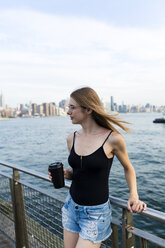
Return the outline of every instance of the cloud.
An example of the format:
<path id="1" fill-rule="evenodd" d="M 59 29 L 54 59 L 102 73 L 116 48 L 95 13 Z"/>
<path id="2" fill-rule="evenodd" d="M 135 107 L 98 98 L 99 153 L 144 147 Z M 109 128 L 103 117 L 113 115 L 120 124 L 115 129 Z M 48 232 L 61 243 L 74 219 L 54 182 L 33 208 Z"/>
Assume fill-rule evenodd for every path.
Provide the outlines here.
<path id="1" fill-rule="evenodd" d="M 111 88 L 113 93 L 117 94 L 117 90 L 130 88 L 135 89 L 137 86 L 137 94 L 139 85 L 156 84 L 158 79 L 160 85 L 164 82 L 165 74 L 162 63 L 165 59 L 165 51 L 164 47 L 165 39 L 165 35 L 164 28 L 156 29 L 142 29 L 131 27 L 127 28 L 114 26 L 103 22 L 88 18 L 83 18 L 45 14 L 35 11 L 15 9 L 11 10 L 0 11 L 0 68 L 1 72 L 0 77 L 1 82 L 9 83 L 11 88 L 14 83 L 19 89 L 19 83 L 28 84 L 33 89 L 34 85 L 41 88 L 47 86 L 51 93 L 52 85 L 59 88 L 58 83 L 69 90 L 70 85 L 77 86 L 77 84 L 89 84 L 102 92 L 105 97 L 109 97 L 107 89 L 105 92 L 101 88 Z M 38 93 L 43 94 L 38 87 Z M 2 88 L 6 86 L 2 83 Z M 143 94 L 139 92 L 141 98 Z"/>

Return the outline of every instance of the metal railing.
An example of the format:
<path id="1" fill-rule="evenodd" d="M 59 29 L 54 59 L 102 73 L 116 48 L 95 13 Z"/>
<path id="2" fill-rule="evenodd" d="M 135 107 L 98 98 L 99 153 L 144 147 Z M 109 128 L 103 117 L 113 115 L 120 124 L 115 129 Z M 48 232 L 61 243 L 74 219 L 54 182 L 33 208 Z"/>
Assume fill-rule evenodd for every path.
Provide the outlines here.
<path id="1" fill-rule="evenodd" d="M 33 170 L 25 168 L 21 166 L 16 166 L 10 163 L 0 162 L 1 168 L 10 168 L 12 173 L 5 172 L 1 170 L 0 173 L 0 230 L 12 241 L 16 248 L 39 248 L 37 247 L 46 248 L 63 248 L 63 234 L 61 216 L 61 209 L 64 203 L 64 197 L 60 196 L 56 190 L 53 194 L 48 189 L 51 185 L 48 176 Z M 110 247 L 117 248 L 121 247 L 126 248 L 136 248 L 165 247 L 165 237 L 160 237 L 155 234 L 155 230 L 151 233 L 143 229 L 136 227 L 133 223 L 133 216 L 137 217 L 137 214 L 132 215 L 127 209 L 127 205 L 126 201 L 110 196 L 111 205 L 122 210 L 122 214 L 118 214 L 117 218 L 113 218 L 111 225 L 113 231 L 110 238 L 103 242 L 101 248 L 108 248 Z M 140 214 L 141 218 L 146 218 L 154 221 L 165 224 L 165 213 L 149 208 Z M 36 183 L 29 183 L 29 179 L 30 178 L 34 178 L 40 180 Z M 67 189 L 70 187 L 70 182 L 66 180 L 65 184 Z M 24 175 L 29 175 L 28 180 Z M 145 223 L 146 219 L 143 220 Z"/>

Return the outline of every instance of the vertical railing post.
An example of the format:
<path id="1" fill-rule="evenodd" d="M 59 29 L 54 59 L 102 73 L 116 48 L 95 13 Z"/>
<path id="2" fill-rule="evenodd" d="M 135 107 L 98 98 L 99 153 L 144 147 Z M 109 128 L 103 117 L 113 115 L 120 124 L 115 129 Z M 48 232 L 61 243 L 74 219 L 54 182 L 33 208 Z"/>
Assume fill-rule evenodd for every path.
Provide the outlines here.
<path id="1" fill-rule="evenodd" d="M 26 224 L 26 218 L 25 211 L 24 198 L 22 185 L 15 181 L 15 180 L 19 180 L 20 178 L 18 170 L 14 169 L 13 170 L 13 179 L 11 187 L 12 193 L 13 208 L 15 224 L 15 230 L 16 244 L 16 248 L 29 248 L 27 231 Z"/>
<path id="2" fill-rule="evenodd" d="M 132 213 L 127 210 L 128 209 L 123 209 L 122 222 L 122 247 L 125 248 L 136 248 L 135 240 L 135 236 L 131 233 L 130 233 L 126 230 L 130 228 L 134 228 L 133 225 L 133 217 Z"/>
<path id="3" fill-rule="evenodd" d="M 142 238 L 140 238 L 140 248 L 148 248 L 148 244 L 147 240 L 146 240 Z"/>
<path id="4" fill-rule="evenodd" d="M 112 232 L 111 236 L 112 244 L 112 248 L 119 248 L 118 232 L 118 230 L 117 226 L 113 225 L 115 224 L 111 224 Z"/>

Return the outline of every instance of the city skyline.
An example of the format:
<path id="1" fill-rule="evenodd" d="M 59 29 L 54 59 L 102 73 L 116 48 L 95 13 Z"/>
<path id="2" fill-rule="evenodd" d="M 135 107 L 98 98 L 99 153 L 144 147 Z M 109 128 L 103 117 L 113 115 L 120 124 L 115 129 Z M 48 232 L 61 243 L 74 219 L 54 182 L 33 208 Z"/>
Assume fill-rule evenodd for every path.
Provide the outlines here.
<path id="1" fill-rule="evenodd" d="M 25 118 L 32 117 L 45 117 L 62 116 L 66 116 L 67 114 L 68 109 L 69 99 L 63 99 L 57 104 L 54 102 L 43 102 L 39 104 L 35 102 L 27 104 L 21 104 L 23 103 L 18 104 L 16 108 L 8 107 L 10 106 L 5 106 L 5 101 L 4 97 L 1 92 L 0 99 L 0 119 L 7 118 L 12 118 L 21 117 Z M 160 106 L 152 105 L 149 103 L 144 104 L 146 105 L 126 105 L 123 101 L 121 105 L 116 102 L 114 102 L 114 98 L 112 95 L 110 98 L 110 102 L 103 102 L 102 100 L 102 105 L 108 114 L 109 113 L 146 113 L 159 112 L 165 113 L 165 105 Z"/>
<path id="2" fill-rule="evenodd" d="M 69 102 L 69 98 L 63 98 L 58 101 L 56 101 L 56 99 L 52 101 L 39 101 L 41 102 L 34 101 L 34 102 L 30 100 L 31 101 L 21 102 L 17 103 L 15 106 L 9 105 L 8 104 L 5 100 L 5 98 L 4 93 L 3 95 L 1 90 L 0 99 L 0 107 L 4 106 L 4 105 L 8 107 L 9 108 L 18 108 L 19 105 L 25 105 L 23 106 L 30 105 L 34 104 L 41 105 L 45 103 L 53 103 L 58 106 L 60 105 L 60 102 L 65 101 Z M 134 106 L 144 106 L 144 107 L 148 104 L 152 106 L 160 107 L 161 106 L 165 106 L 165 103 L 160 105 L 154 104 L 150 102 L 146 102 L 143 104 L 136 104 L 132 103 L 126 104 L 123 100 L 117 101 L 116 102 L 115 96 L 110 96 L 109 98 L 109 102 L 107 99 L 107 101 L 102 98 L 101 99 L 102 103 L 105 104 L 109 104 L 111 110 L 113 110 L 112 103 L 113 101 L 113 104 L 121 105 Z"/>
<path id="3" fill-rule="evenodd" d="M 17 0 L 13 1 L 7 0 L 0 3 L 0 88 L 5 96 L 6 103 L 10 106 L 15 106 L 19 103 L 25 103 L 31 101 L 42 102 L 60 101 L 60 99 L 66 99 L 74 89 L 83 86 L 90 86 L 96 90 L 101 99 L 108 101 L 110 96 L 114 96 L 117 102 L 124 101 L 125 104 L 143 104 L 150 103 L 156 105 L 164 105 L 165 79 L 165 72 L 164 68 L 165 60 L 165 51 L 164 47 L 165 39 L 165 14 L 164 16 L 165 3 L 163 0 L 153 1 L 155 0 L 137 1 L 127 0 L 123 2 L 122 0 L 117 1 L 107 0 L 91 2 L 86 0 L 80 1 L 70 0 L 54 1 L 50 0 L 46 1 L 40 0 L 33 1 Z"/>
<path id="4" fill-rule="evenodd" d="M 15 108 L 3 108 L 2 105 L 2 101 L 3 95 L 0 95 L 0 119 L 7 118 L 14 118 L 21 117 L 25 118 L 36 117 L 48 117 L 61 116 L 65 116 L 67 115 L 68 107 L 68 101 L 66 100 L 61 100 L 57 106 L 55 103 L 56 102 L 38 104 L 34 103 L 26 104 L 20 104 Z M 111 97 L 111 101 L 108 103 L 104 103 L 102 102 L 104 108 L 107 113 L 130 113 L 151 113 L 156 112 L 160 113 L 160 112 L 164 114 L 165 112 L 165 106 L 156 106 L 149 104 L 149 103 L 144 106 L 134 105 L 125 105 L 124 103 L 120 105 L 114 102 L 113 97 L 112 95 Z"/>

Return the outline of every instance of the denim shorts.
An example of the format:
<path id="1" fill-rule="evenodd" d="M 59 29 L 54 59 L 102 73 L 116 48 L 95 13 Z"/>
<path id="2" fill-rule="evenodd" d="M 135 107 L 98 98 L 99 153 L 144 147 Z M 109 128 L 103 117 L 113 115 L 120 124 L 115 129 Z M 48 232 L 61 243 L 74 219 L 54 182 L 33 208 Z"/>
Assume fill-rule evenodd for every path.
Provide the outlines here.
<path id="1" fill-rule="evenodd" d="M 111 209 L 109 199 L 106 203 L 94 206 L 84 206 L 76 204 L 71 197 L 70 192 L 67 197 L 64 205 L 62 208 L 62 222 L 64 229 L 65 229 L 72 232 L 79 233 L 79 236 L 84 239 L 90 240 L 94 243 L 100 243 L 100 242 L 105 240 L 110 236 L 111 232 Z"/>

